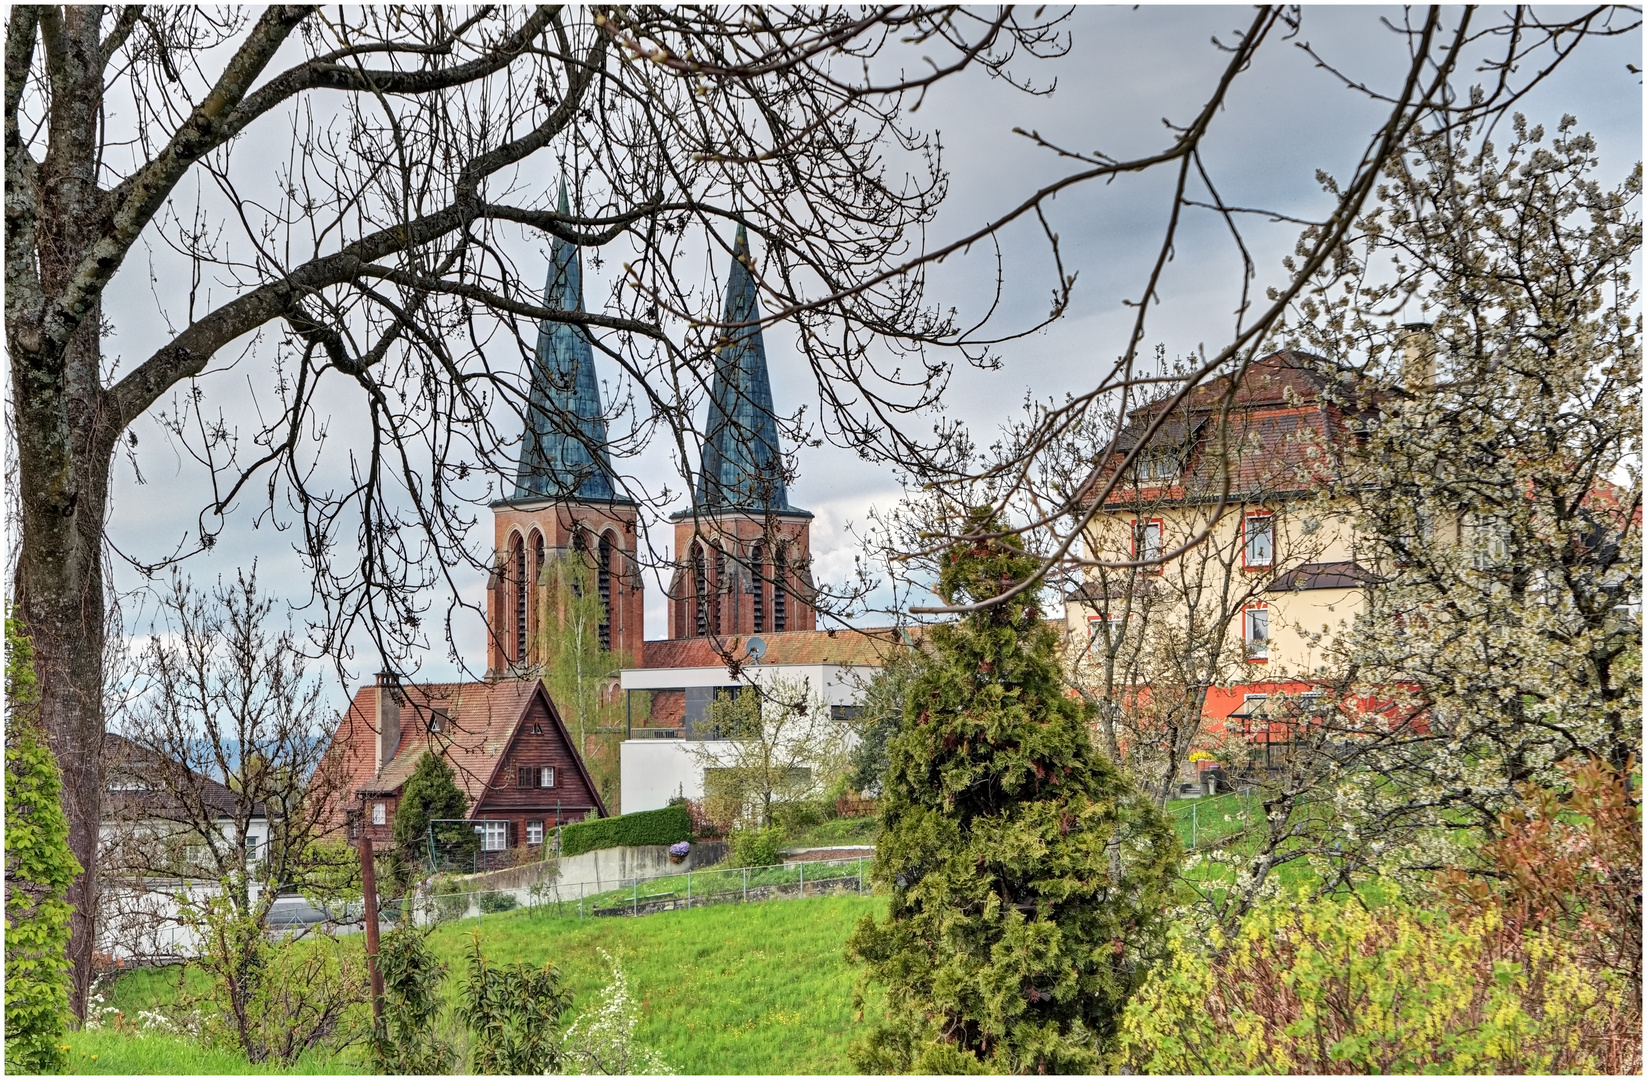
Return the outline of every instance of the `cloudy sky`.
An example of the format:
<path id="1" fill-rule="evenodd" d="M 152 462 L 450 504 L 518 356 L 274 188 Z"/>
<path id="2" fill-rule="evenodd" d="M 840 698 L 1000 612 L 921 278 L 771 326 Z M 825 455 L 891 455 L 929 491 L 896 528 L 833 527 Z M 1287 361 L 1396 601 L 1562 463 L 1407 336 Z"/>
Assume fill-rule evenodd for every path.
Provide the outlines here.
<path id="1" fill-rule="evenodd" d="M 1062 59 L 1013 69 L 1056 92 L 1035 98 L 978 74 L 939 84 L 910 122 L 941 137 L 951 192 L 929 237 L 936 244 L 966 233 L 1064 172 L 1069 166 L 1012 131 L 1036 130 L 1053 143 L 1122 157 L 1164 147 L 1170 140 L 1161 120 L 1185 121 L 1205 97 L 1226 63 L 1212 38 L 1228 41 L 1251 19 L 1250 8 L 1087 7 L 1070 19 L 1071 51 Z M 1400 8 L 1307 7 L 1302 32 L 1291 42 L 1273 41 L 1239 81 L 1205 148 L 1208 164 L 1227 202 L 1309 218 L 1327 205 L 1316 179 L 1317 170 L 1347 178 L 1383 112 L 1364 95 L 1345 88 L 1299 47 L 1306 41 L 1349 77 L 1386 90 L 1403 72 L 1407 45 L 1379 20 L 1400 21 Z M 1122 301 L 1137 298 L 1171 202 L 1164 174 L 1066 192 L 1049 209 L 1049 221 L 1061 237 L 1065 267 L 1079 274 L 1072 309 L 1059 323 L 1004 348 L 1000 370 L 958 369 L 945 402 L 949 413 L 986 435 L 1028 395 L 1045 400 L 1087 388 L 1123 349 L 1132 314 Z M 1639 35 L 1593 43 L 1528 98 L 1523 111 L 1550 128 L 1567 112 L 1598 137 L 1606 180 L 1619 180 L 1642 156 L 1641 80 L 1625 66 L 1642 62 Z M 172 445 L 152 417 L 137 420 L 139 485 L 128 461 L 116 468 L 110 541 L 139 559 L 157 559 L 177 546 L 208 496 L 204 474 Z M 1226 231 L 1208 215 L 1189 216 L 1146 340 L 1177 356 L 1226 341 L 1240 289 L 1239 263 Z M 899 496 L 892 475 L 828 444 L 803 451 L 790 502 L 813 511 L 814 574 L 824 581 L 848 574 L 857 550 L 847 528 Z M 230 519 L 217 547 L 186 565 L 197 580 L 226 575 L 257 558 L 262 580 L 276 593 L 298 602 L 307 594 L 287 535 L 243 512 Z M 1030 325 L 1045 315 L 1054 281 L 1042 241 L 1025 227 L 1002 236 L 1006 290 L 997 320 L 1001 328 Z M 143 340 L 161 332 L 154 296 L 171 282 L 151 281 L 135 256 L 109 295 L 108 313 L 118 330 L 109 352 L 147 355 Z M 993 251 L 979 251 L 938 268 L 933 296 L 967 316 L 992 298 L 996 269 Z M 817 401 L 817 391 L 782 326 L 765 334 L 774 391 L 780 411 Z M 1297 225 L 1259 222 L 1246 237 L 1259 268 L 1258 295 L 1296 239 Z M 203 384 L 234 413 L 247 407 L 245 387 L 268 374 L 226 364 Z M 483 629 L 468 618 L 453 627 L 455 646 L 476 667 L 483 666 Z M 458 673 L 437 633 L 417 677 L 452 678 Z M 660 582 L 648 581 L 647 637 L 664 636 L 664 606 Z M 662 446 L 635 471 L 655 489 L 669 477 L 670 463 Z M 132 632 L 148 628 L 140 596 L 126 605 Z M 484 581 L 473 575 L 463 594 L 483 606 Z M 126 590 L 141 580 L 117 561 L 115 579 Z M 375 669 L 375 656 L 351 664 L 357 681 Z M 473 543 L 491 542 L 485 511 Z M 590 298 L 602 293 L 599 272 L 591 271 Z"/>

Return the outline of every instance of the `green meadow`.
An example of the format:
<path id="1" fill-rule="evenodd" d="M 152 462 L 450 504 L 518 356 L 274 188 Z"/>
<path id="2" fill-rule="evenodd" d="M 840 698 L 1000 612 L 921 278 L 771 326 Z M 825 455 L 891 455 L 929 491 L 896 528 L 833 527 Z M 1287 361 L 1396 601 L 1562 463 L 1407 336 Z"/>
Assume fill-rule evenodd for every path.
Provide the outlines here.
<path id="1" fill-rule="evenodd" d="M 846 1051 L 861 1026 L 851 1006 L 857 971 L 844 960 L 844 942 L 859 917 L 884 909 L 884 901 L 869 897 L 828 897 L 725 905 L 630 918 L 554 918 L 521 910 L 443 925 L 432 932 L 431 943 L 455 975 L 461 976 L 472 935 L 477 933 L 489 962 L 556 963 L 575 993 L 574 1009 L 591 1002 L 610 978 L 601 949 L 620 961 L 643 1014 L 635 1038 L 658 1052 L 673 1069 L 684 1074 L 841 1073 L 852 1072 Z M 72 1072 L 106 1074 L 296 1072 L 362 1072 L 366 1065 L 356 1049 L 304 1059 L 291 1069 L 251 1069 L 242 1055 L 203 1048 L 188 1040 L 164 1035 L 126 1036 L 105 1029 L 70 1034 Z M 171 970 L 126 973 L 105 995 L 108 1003 L 131 1014 L 206 990 L 198 972 Z M 878 1012 L 880 999 L 871 993 L 866 1008 Z M 450 980 L 447 993 L 455 1002 L 458 981 Z"/>

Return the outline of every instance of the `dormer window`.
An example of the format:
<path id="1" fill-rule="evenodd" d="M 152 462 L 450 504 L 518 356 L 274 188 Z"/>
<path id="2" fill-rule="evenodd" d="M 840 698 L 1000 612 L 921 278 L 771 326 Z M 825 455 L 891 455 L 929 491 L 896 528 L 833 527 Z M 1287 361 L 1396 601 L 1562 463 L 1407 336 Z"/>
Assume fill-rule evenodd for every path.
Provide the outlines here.
<path id="1" fill-rule="evenodd" d="M 1165 448 L 1149 447 L 1144 450 L 1136 460 L 1136 469 L 1138 478 L 1143 481 L 1164 481 L 1176 478 L 1180 472 L 1180 456 L 1174 448 Z"/>
<path id="2" fill-rule="evenodd" d="M 449 715 L 446 709 L 434 709 L 431 714 L 429 724 L 429 731 L 432 733 L 442 732 L 445 728 Z"/>
<path id="3" fill-rule="evenodd" d="M 533 735 L 542 735 L 543 732 L 541 723 L 535 722 L 530 725 L 530 733 Z"/>

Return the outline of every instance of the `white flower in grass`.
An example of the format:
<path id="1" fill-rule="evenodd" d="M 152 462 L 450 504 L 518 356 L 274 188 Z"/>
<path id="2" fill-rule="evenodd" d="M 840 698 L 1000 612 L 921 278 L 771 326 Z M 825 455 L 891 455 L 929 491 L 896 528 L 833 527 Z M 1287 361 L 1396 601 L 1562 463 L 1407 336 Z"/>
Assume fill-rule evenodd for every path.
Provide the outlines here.
<path id="1" fill-rule="evenodd" d="M 610 1075 L 665 1075 L 673 1071 L 655 1051 L 634 1043 L 633 1032 L 640 1019 L 640 1008 L 630 995 L 625 974 L 608 952 L 602 948 L 599 953 L 612 969 L 612 981 L 600 992 L 594 1005 L 580 1015 L 563 1037 L 562 1072 Z"/>

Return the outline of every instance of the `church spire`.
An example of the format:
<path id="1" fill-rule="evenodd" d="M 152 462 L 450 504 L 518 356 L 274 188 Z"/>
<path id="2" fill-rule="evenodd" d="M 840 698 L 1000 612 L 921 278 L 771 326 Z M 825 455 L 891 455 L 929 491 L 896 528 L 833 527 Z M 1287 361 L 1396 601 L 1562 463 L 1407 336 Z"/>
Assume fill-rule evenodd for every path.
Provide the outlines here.
<path id="1" fill-rule="evenodd" d="M 733 510 L 757 513 L 801 513 L 788 504 L 777 425 L 760 326 L 733 326 L 727 332 L 729 339 L 718 351 L 694 510 L 700 513 Z M 729 324 L 754 323 L 760 316 L 746 229 L 740 224 L 736 236 L 723 318 Z"/>
<path id="2" fill-rule="evenodd" d="M 551 498 L 576 501 L 631 502 L 616 493 L 607 447 L 607 433 L 595 371 L 592 347 L 584 327 L 545 319 L 540 325 L 524 439 L 518 466 L 515 499 Z M 544 295 L 545 308 L 579 312 L 584 311 L 580 249 L 556 237 Z M 564 177 L 559 190 L 559 213 L 565 217 L 570 211 Z"/>

